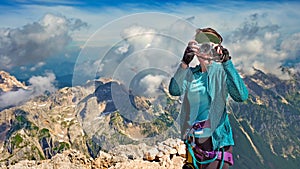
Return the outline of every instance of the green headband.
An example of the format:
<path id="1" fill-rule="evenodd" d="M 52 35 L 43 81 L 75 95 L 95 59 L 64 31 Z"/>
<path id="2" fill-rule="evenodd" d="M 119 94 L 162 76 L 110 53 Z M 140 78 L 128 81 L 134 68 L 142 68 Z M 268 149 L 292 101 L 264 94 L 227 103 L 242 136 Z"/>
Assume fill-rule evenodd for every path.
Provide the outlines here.
<path id="1" fill-rule="evenodd" d="M 208 42 L 212 42 L 216 44 L 219 44 L 221 41 L 217 36 L 209 32 L 199 32 L 201 33 L 197 33 L 195 37 L 195 40 L 199 43 Z"/>

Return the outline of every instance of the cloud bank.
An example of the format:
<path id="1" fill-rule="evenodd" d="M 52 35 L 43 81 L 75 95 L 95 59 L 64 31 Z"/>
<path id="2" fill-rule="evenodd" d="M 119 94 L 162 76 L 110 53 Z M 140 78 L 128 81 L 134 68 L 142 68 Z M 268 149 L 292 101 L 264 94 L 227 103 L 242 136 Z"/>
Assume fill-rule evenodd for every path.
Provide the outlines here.
<path id="1" fill-rule="evenodd" d="M 285 61 L 288 59 L 294 59 L 300 54 L 298 49 L 300 46 L 299 33 L 292 34 L 287 36 L 283 36 L 280 30 L 280 26 L 279 25 L 267 23 L 268 17 L 264 14 L 260 14 L 256 13 L 249 16 L 245 22 L 244 22 L 227 36 L 224 38 L 224 42 L 225 46 L 229 49 L 232 56 L 234 62 L 237 66 L 238 69 L 249 75 L 254 73 L 253 67 L 261 70 L 266 73 L 270 73 L 284 79 L 289 78 L 289 76 L 281 71 L 280 66 L 284 65 Z"/>
<path id="2" fill-rule="evenodd" d="M 8 70 L 16 66 L 23 66 L 21 65 L 40 63 L 47 58 L 52 56 L 64 50 L 67 45 L 72 41 L 71 34 L 74 30 L 79 30 L 82 28 L 87 26 L 87 24 L 79 19 L 71 19 L 61 16 L 50 14 L 46 14 L 42 19 L 37 22 L 27 24 L 20 28 L 0 28 L 0 69 Z"/>
<path id="3" fill-rule="evenodd" d="M 88 78 L 94 78 L 89 75 L 97 74 L 101 77 L 111 77 L 129 86 L 130 82 L 140 72 L 152 68 L 158 69 L 170 76 L 174 74 L 182 57 L 183 53 L 188 41 L 192 39 L 196 28 L 194 22 L 198 21 L 197 17 L 178 18 L 174 17 L 172 22 L 164 22 L 164 17 L 150 13 L 152 20 L 156 20 L 156 23 L 148 20 L 151 24 L 143 22 L 148 17 L 141 14 L 139 19 L 135 16 L 128 16 L 128 22 L 126 17 L 116 21 L 112 22 L 112 26 L 108 25 L 107 28 L 115 31 L 99 30 L 95 36 L 95 40 L 110 37 L 115 37 L 117 33 L 121 40 L 113 42 L 109 49 L 101 51 L 99 50 L 97 55 L 93 54 L 87 45 L 80 57 L 85 58 L 98 55 L 99 57 L 95 57 L 78 66 L 83 71 L 78 71 L 81 75 L 87 73 Z M 222 27 L 222 22 L 212 27 L 221 33 L 224 39 L 223 45 L 229 49 L 232 59 L 238 70 L 247 75 L 254 74 L 254 68 L 276 75 L 281 78 L 289 78 L 288 74 L 283 74 L 280 67 L 285 64 L 287 59 L 296 59 L 299 54 L 298 48 L 300 44 L 299 33 L 292 32 L 289 34 L 285 34 L 281 27 L 277 22 L 273 22 L 269 13 L 263 12 L 255 12 L 250 14 L 241 22 L 224 33 L 225 28 Z M 143 83 L 152 89 L 151 83 Z M 134 23 L 129 21 L 131 17 L 133 17 Z M 99 43 L 98 49 L 100 49 L 101 43 Z M 202 26 L 206 28 L 211 26 Z M 210 17 L 209 13 L 206 17 Z"/>

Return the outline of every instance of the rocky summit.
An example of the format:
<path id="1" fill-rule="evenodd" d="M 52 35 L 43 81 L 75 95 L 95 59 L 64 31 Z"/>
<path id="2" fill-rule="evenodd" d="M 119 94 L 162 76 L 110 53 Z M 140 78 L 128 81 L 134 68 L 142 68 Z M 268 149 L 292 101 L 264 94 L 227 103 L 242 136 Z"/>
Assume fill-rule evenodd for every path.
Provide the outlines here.
<path id="1" fill-rule="evenodd" d="M 174 139 L 169 139 L 165 141 L 154 147 L 150 147 L 144 144 L 134 145 L 119 146 L 115 148 L 109 153 L 104 152 L 100 151 L 98 157 L 94 159 L 87 156 L 83 154 L 79 151 L 75 149 L 70 149 L 66 150 L 61 153 L 54 155 L 51 159 L 38 161 L 34 160 L 22 160 L 12 165 L 8 165 L 5 163 L 0 163 L 0 168 L 7 169 L 7 168 L 14 169 L 24 168 L 45 169 L 61 168 L 80 169 L 89 169 L 93 168 L 102 169 L 108 168 L 113 169 L 125 169 L 129 168 L 138 169 L 162 169 L 179 168 L 183 165 L 185 153 L 185 146 L 182 141 Z"/>

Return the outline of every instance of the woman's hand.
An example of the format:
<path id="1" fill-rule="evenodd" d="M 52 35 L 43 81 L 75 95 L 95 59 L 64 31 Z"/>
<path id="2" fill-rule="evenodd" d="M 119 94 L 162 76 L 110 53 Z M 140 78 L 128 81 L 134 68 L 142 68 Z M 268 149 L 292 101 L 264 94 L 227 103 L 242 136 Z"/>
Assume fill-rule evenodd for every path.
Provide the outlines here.
<path id="1" fill-rule="evenodd" d="M 182 62 L 188 66 L 193 59 L 196 54 L 199 53 L 199 47 L 195 44 L 197 44 L 197 41 L 193 40 L 192 40 L 190 41 L 189 41 L 188 45 L 185 50 L 182 60 Z"/>
<path id="2" fill-rule="evenodd" d="M 223 63 L 231 59 L 231 55 L 230 57 L 228 49 L 224 48 L 224 47 L 220 45 L 215 48 L 218 54 L 220 54 L 220 62 Z"/>

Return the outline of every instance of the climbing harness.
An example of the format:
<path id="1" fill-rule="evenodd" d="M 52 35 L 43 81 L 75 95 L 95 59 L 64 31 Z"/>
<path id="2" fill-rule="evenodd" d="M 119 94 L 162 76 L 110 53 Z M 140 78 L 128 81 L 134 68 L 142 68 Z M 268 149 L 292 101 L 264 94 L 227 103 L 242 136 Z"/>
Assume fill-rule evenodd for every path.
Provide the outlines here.
<path id="1" fill-rule="evenodd" d="M 221 160 L 220 169 L 222 169 L 224 162 L 228 162 L 231 165 L 233 165 L 233 158 L 231 153 L 229 152 L 225 152 L 223 147 L 218 149 L 217 151 L 206 151 L 202 150 L 200 146 L 197 143 L 196 139 L 199 138 L 199 134 L 203 133 L 203 129 L 205 128 L 209 128 L 210 126 L 210 122 L 211 121 L 207 120 L 205 121 L 201 121 L 195 122 L 192 126 L 187 132 L 185 136 L 185 140 L 184 141 L 187 147 L 187 152 L 186 163 L 187 161 L 185 168 L 198 169 L 199 169 L 199 165 L 203 165 L 211 163 L 215 161 L 216 160 Z"/>

